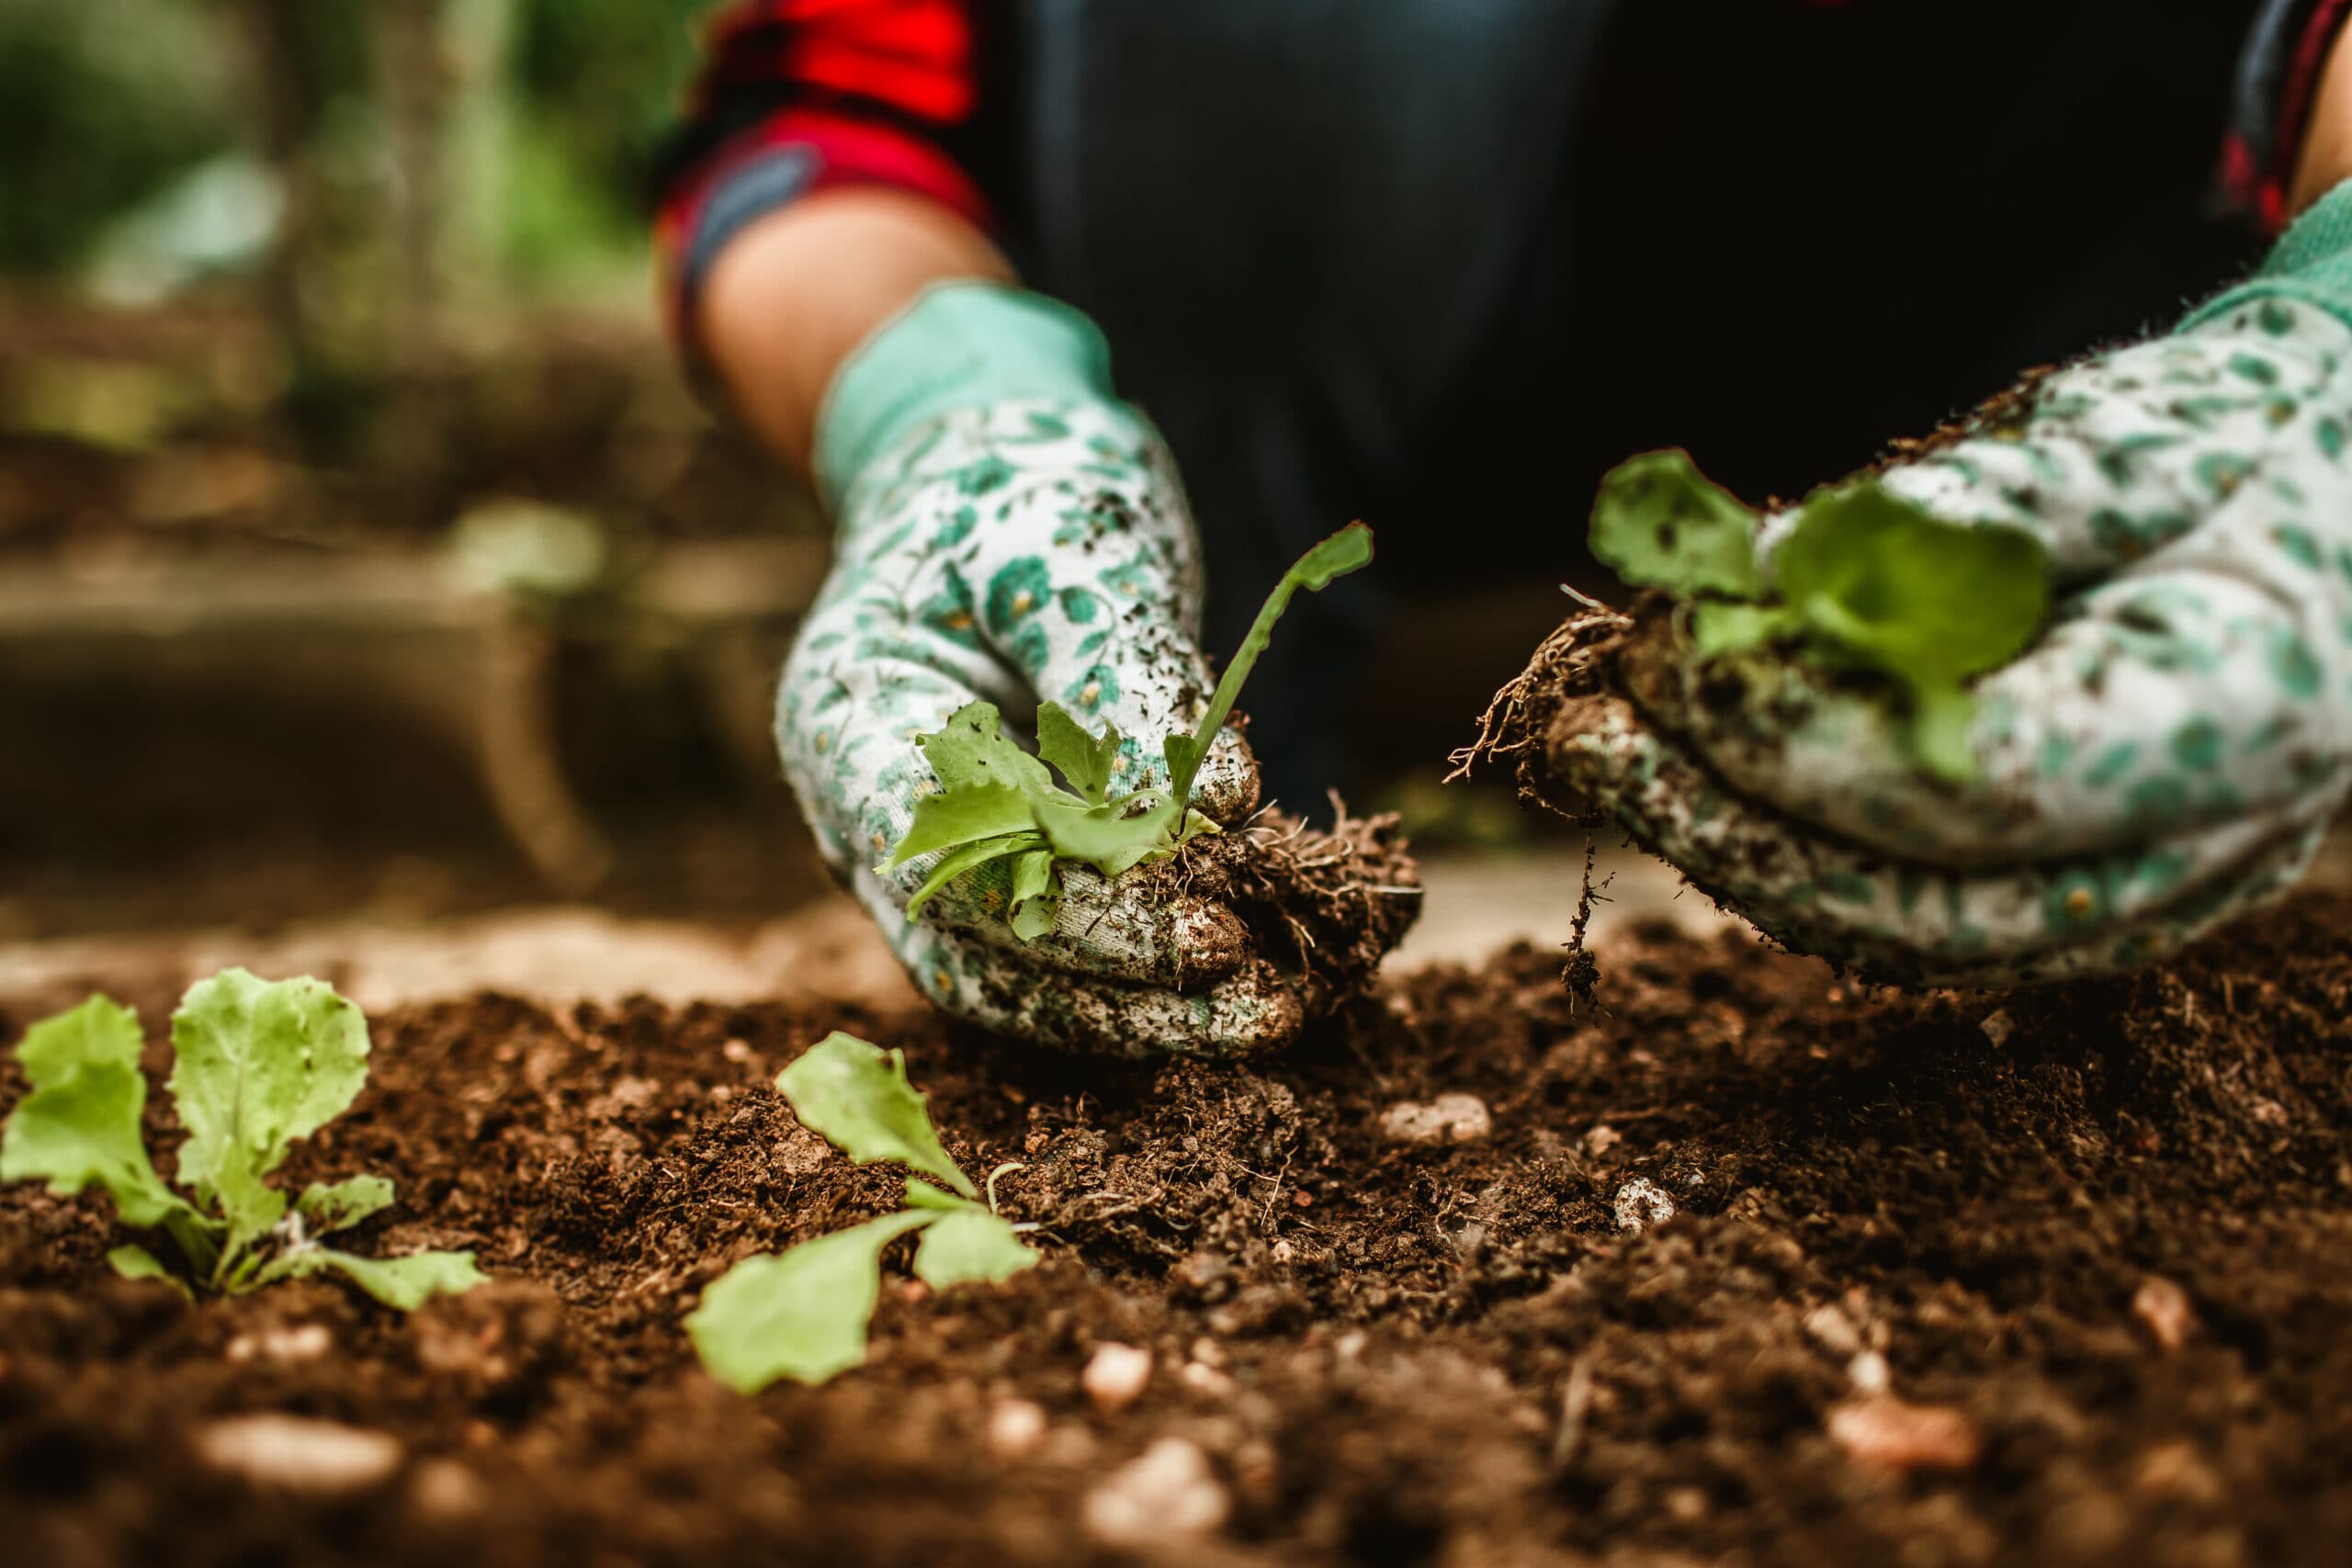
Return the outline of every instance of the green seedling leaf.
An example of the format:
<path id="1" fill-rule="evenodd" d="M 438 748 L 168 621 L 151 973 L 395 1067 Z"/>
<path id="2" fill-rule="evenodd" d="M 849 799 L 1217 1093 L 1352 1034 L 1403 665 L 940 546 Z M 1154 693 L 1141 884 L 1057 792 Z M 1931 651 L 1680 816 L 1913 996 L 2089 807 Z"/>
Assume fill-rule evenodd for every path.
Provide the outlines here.
<path id="1" fill-rule="evenodd" d="M 308 1235 L 348 1227 L 392 1202 L 392 1182 L 371 1175 L 310 1186 L 286 1224 L 287 1197 L 265 1182 L 296 1138 L 307 1136 L 348 1106 L 364 1082 L 369 1042 L 358 1010 L 314 979 L 266 983 L 242 970 L 229 970 L 191 988 L 174 1019 L 175 1065 L 170 1082 L 189 1135 L 180 1149 L 180 1179 L 198 1200 L 194 1205 L 171 1191 L 155 1175 L 140 1135 L 146 1085 L 137 1067 L 141 1042 L 135 1015 L 101 997 L 33 1027 L 18 1051 L 34 1090 L 19 1104 L 0 1138 L 0 1179 L 47 1178 L 57 1190 L 75 1191 L 94 1181 L 107 1187 L 128 1224 L 157 1226 L 172 1237 L 198 1281 L 231 1294 L 320 1269 L 337 1269 L 386 1303 L 407 1311 L 433 1293 L 464 1290 L 481 1280 L 469 1254 L 432 1253 L 391 1260 L 370 1259 L 317 1247 Z M 187 1287 L 144 1247 L 126 1244 L 107 1254 L 118 1273 Z"/>
<path id="2" fill-rule="evenodd" d="M 1726 491 L 1704 479 L 1687 454 L 1678 449 L 1643 454 L 1624 461 L 1602 479 L 1590 519 L 1589 537 L 1594 555 L 1631 584 L 1661 588 L 1685 599 L 1712 594 L 1733 599 L 1754 599 L 1764 587 L 1754 555 L 1755 514 Z"/>
<path id="3" fill-rule="evenodd" d="M 349 1106 L 366 1079 L 368 1037 L 360 1010 L 322 983 L 307 977 L 269 984 L 238 967 L 192 986 L 172 1021 L 176 1063 L 168 1084 L 189 1135 L 180 1152 L 180 1179 L 204 1200 L 218 1202 L 229 1222 L 231 1251 L 267 1232 L 285 1213 L 288 1200 L 262 1179 L 280 1164 L 293 1141 L 310 1134 Z"/>
<path id="4" fill-rule="evenodd" d="M 1692 640 L 1699 658 L 1706 659 L 1760 647 L 1777 637 L 1803 629 L 1799 615 L 1784 606 L 1705 601 L 1692 606 Z"/>
<path id="5" fill-rule="evenodd" d="M 1051 778 L 1044 762 L 1001 734 L 1000 715 L 994 705 L 977 700 L 952 714 L 940 730 L 917 738 L 920 747 L 944 788 L 951 792 L 993 785 L 1025 792 L 1052 789 Z"/>
<path id="6" fill-rule="evenodd" d="M 2037 538 L 2010 527 L 1947 524 L 1867 479 L 1810 498 L 1773 563 L 1777 588 L 1815 644 L 1835 660 L 1890 676 L 1908 691 L 1912 706 L 1911 750 L 1923 767 L 1950 781 L 1965 782 L 1976 768 L 1967 739 L 1974 708 L 1962 682 L 2013 660 L 2037 635 L 2047 611 L 2046 549 Z"/>
<path id="7" fill-rule="evenodd" d="M 1018 940 L 1032 942 L 1052 931 L 1057 920 L 1064 895 L 1054 869 L 1054 854 L 1049 849 L 1041 847 L 1022 854 L 1014 863 L 1010 925 Z"/>
<path id="8" fill-rule="evenodd" d="M 967 1204 L 941 1214 L 922 1231 L 913 1264 L 915 1275 L 936 1290 L 974 1281 L 998 1282 L 1037 1264 L 1041 1255 L 1023 1242 L 1009 1222 L 978 1205 Z"/>
<path id="9" fill-rule="evenodd" d="M 398 1311 L 413 1312 L 434 1295 L 461 1293 L 485 1281 L 470 1252 L 422 1252 L 388 1259 L 368 1258 L 329 1248 L 315 1247 L 281 1257 L 261 1270 L 255 1283 L 264 1283 L 330 1270 L 339 1272 L 377 1301 Z"/>
<path id="10" fill-rule="evenodd" d="M 2039 540 L 2015 528 L 1945 523 L 1868 479 L 1811 498 L 1773 564 L 1781 597 L 1815 631 L 1834 641 L 1859 662 L 1916 685 L 1956 681 L 1996 668 L 2019 654 L 2038 632 L 2047 608 L 2046 551 Z"/>
<path id="11" fill-rule="evenodd" d="M 977 1197 L 977 1189 L 945 1154 L 928 1118 L 923 1097 L 908 1083 L 902 1052 L 886 1051 L 842 1032 L 834 1032 L 784 1069 L 775 1081 L 803 1123 L 832 1142 L 858 1164 L 895 1159 L 944 1181 L 967 1198 Z"/>
<path id="12" fill-rule="evenodd" d="M 1037 716 L 1039 754 L 1032 757 L 1002 734 L 999 711 L 985 701 L 967 705 L 920 743 L 943 789 L 919 801 L 909 830 L 878 869 L 891 872 L 923 853 L 947 852 L 910 902 L 910 919 L 941 889 L 1006 855 L 1018 855 L 1005 918 L 1018 941 L 1032 942 L 1054 929 L 1061 896 L 1054 861 L 1076 860 L 1114 879 L 1147 861 L 1167 858 L 1194 835 L 1219 830 L 1211 819 L 1189 807 L 1192 790 L 1209 746 L 1228 718 L 1248 675 L 1270 642 L 1272 628 L 1298 590 L 1318 590 L 1373 559 L 1372 532 L 1359 522 L 1321 541 L 1291 568 L 1269 596 L 1217 685 L 1195 731 L 1161 738 L 1170 786 L 1112 798 L 1108 790 L 1123 741 L 1114 725 L 1097 738 L 1057 703 L 1041 703 Z M 1053 769 L 1070 784 L 1068 791 L 1052 784 Z"/>
<path id="13" fill-rule="evenodd" d="M 910 898 L 906 914 L 910 922 L 918 917 L 923 906 L 955 880 L 1001 858 L 1023 855 L 1043 847 L 1046 840 L 1035 830 L 989 838 L 958 847 L 943 856 Z"/>
<path id="14" fill-rule="evenodd" d="M 1298 590 L 1320 591 L 1338 578 L 1360 570 L 1373 559 L 1373 534 L 1359 521 L 1319 542 L 1293 565 L 1266 598 L 1248 634 L 1225 670 L 1204 714 L 1186 743 L 1171 750 L 1162 748 L 1170 773 L 1170 795 L 1176 804 L 1173 825 L 1182 821 L 1201 761 L 1227 718 L 1254 664 L 1271 642 L 1272 631 Z"/>
<path id="15" fill-rule="evenodd" d="M 907 1181 L 907 1201 L 910 1208 L 949 1211 L 958 1210 L 970 1206 L 974 1201 L 955 1195 L 918 1178 L 910 1177 Z"/>
<path id="16" fill-rule="evenodd" d="M 138 1066 L 143 1041 L 135 1013 L 102 996 L 94 996 L 77 1008 L 31 1026 L 17 1053 L 33 1091 L 18 1105 L 0 1140 L 0 1180 L 45 1179 L 52 1192 L 71 1196 L 95 1182 L 106 1188 L 126 1224 L 141 1227 L 157 1225 L 172 1215 L 195 1213 L 156 1174 L 143 1143 L 141 1120 L 148 1087 Z"/>
<path id="17" fill-rule="evenodd" d="M 1120 750 L 1121 738 L 1115 726 L 1107 722 L 1102 738 L 1092 737 L 1059 705 L 1049 701 L 1039 705 L 1037 728 L 1040 759 L 1059 771 L 1073 791 L 1088 804 L 1100 805 L 1106 800 L 1109 783 Z"/>
<path id="18" fill-rule="evenodd" d="M 390 1179 L 374 1176 L 358 1176 L 334 1184 L 313 1183 L 297 1200 L 296 1210 L 311 1234 L 322 1235 L 351 1227 L 392 1204 L 396 1189 Z"/>
<path id="19" fill-rule="evenodd" d="M 1029 795 L 1011 785 L 985 784 L 949 789 L 918 799 L 910 829 L 880 869 L 892 872 L 920 855 L 1034 829 Z"/>
<path id="20" fill-rule="evenodd" d="M 1086 863 L 1107 878 L 1115 878 L 1147 859 L 1163 858 L 1174 850 L 1170 830 L 1177 818 L 1173 797 L 1162 791 L 1147 789 L 1101 806 L 1088 807 L 1054 801 L 1032 802 L 1035 819 L 1057 857 Z"/>
<path id="21" fill-rule="evenodd" d="M 741 1261 L 707 1288 L 684 1325 L 704 1367 L 721 1382 L 741 1393 L 752 1393 L 783 1377 L 815 1384 L 863 1363 L 866 1349 L 867 1326 L 878 1295 L 880 1253 L 893 1239 L 933 1220 L 928 1211 L 904 1211 L 797 1246 L 782 1254 L 758 1257 Z"/>
<path id="22" fill-rule="evenodd" d="M 166 1284 L 185 1297 L 192 1299 L 192 1293 L 184 1282 L 170 1273 L 153 1255 L 141 1247 L 128 1244 L 110 1249 L 106 1255 L 107 1261 L 119 1278 L 133 1280 L 155 1280 Z"/>

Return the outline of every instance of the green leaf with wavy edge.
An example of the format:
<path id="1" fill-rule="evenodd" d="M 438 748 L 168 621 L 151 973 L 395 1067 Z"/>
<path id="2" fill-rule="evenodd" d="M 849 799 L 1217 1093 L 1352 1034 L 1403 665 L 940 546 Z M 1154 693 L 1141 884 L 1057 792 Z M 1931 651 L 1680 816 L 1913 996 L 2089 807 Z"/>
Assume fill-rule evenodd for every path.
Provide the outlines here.
<path id="1" fill-rule="evenodd" d="M 938 1291 L 967 1282 L 999 1282 L 1040 1262 L 1040 1254 L 1022 1241 L 1009 1222 L 978 1204 L 967 1204 L 941 1213 L 922 1234 L 912 1267 L 917 1277 Z"/>
<path id="2" fill-rule="evenodd" d="M 781 1254 L 758 1256 L 740 1262 L 705 1290 L 697 1308 L 684 1319 L 687 1333 L 704 1367 L 714 1378 L 741 1393 L 752 1393 L 782 1377 L 814 1384 L 864 1363 L 869 1322 L 879 1294 L 879 1254 L 894 1238 L 934 1221 L 933 1212 L 910 1210 L 885 1216 L 795 1247 Z"/>
<path id="3" fill-rule="evenodd" d="M 1014 864 L 1009 922 L 1016 937 L 1026 942 L 1052 932 L 1057 921 L 1064 894 L 1054 868 L 1054 856 L 1051 850 L 1042 847 L 1022 853 Z"/>
<path id="4" fill-rule="evenodd" d="M 315 1247 L 279 1258 L 260 1270 L 256 1285 L 331 1270 L 342 1274 L 373 1299 L 398 1311 L 413 1312 L 435 1295 L 462 1293 L 485 1280 L 469 1252 L 436 1251 L 421 1252 L 390 1258 L 369 1258 L 325 1247 Z"/>
<path id="5" fill-rule="evenodd" d="M 1743 600 L 1757 596 L 1764 587 L 1754 554 L 1756 514 L 1726 491 L 1705 479 L 1685 451 L 1672 449 L 1638 455 L 1615 467 L 1601 480 L 1589 522 L 1589 540 L 1594 555 L 1631 584 L 1660 588 L 1685 599 L 1711 594 Z"/>
<path id="6" fill-rule="evenodd" d="M 1046 764 L 1001 733 L 1000 714 L 993 705 L 976 700 L 952 714 L 939 730 L 920 736 L 917 743 L 944 789 L 952 791 L 997 786 L 1027 793 L 1054 787 Z"/>
<path id="7" fill-rule="evenodd" d="M 906 918 L 912 922 L 930 900 L 956 880 L 1001 858 L 1023 855 L 1043 847 L 1045 840 L 1032 829 L 992 837 L 957 847 L 942 857 L 910 899 Z"/>
<path id="8" fill-rule="evenodd" d="M 362 1175 L 334 1183 L 311 1183 L 297 1200 L 296 1210 L 312 1234 L 323 1235 L 354 1226 L 393 1203 L 396 1190 L 391 1180 L 373 1175 Z"/>
<path id="9" fill-rule="evenodd" d="M 985 784 L 944 790 L 918 799 L 909 830 L 878 870 L 892 872 L 923 854 L 1034 829 L 1029 795 L 1010 785 Z"/>
<path id="10" fill-rule="evenodd" d="M 803 1123 L 829 1140 L 859 1164 L 895 1160 L 944 1180 L 966 1197 L 977 1197 L 977 1189 L 946 1155 L 929 1119 L 923 1096 L 908 1083 L 902 1052 L 885 1050 L 837 1030 L 786 1066 L 775 1082 Z"/>
<path id="11" fill-rule="evenodd" d="M 187 1299 L 193 1299 L 193 1293 L 185 1282 L 174 1275 L 148 1250 L 134 1244 L 126 1244 L 108 1250 L 105 1259 L 119 1277 L 130 1280 L 154 1280 L 167 1285 Z"/>
<path id="12" fill-rule="evenodd" d="M 180 1179 L 202 1198 L 218 1202 L 229 1223 L 231 1252 L 266 1233 L 286 1213 L 287 1198 L 265 1182 L 296 1140 L 309 1135 L 347 1108 L 366 1080 L 368 1038 L 364 1018 L 354 1005 L 314 978 L 266 982 L 241 968 L 232 968 L 191 987 L 172 1021 L 175 1060 L 168 1086 L 189 1134 L 179 1154 Z"/>
<path id="13" fill-rule="evenodd" d="M 70 1197 L 96 1182 L 108 1192 L 126 1224 L 141 1227 L 155 1226 L 176 1213 L 195 1218 L 195 1211 L 157 1175 L 143 1144 L 142 1117 L 148 1085 L 138 1066 L 144 1043 L 135 1012 L 102 996 L 93 996 L 78 1007 L 34 1024 L 17 1047 L 17 1057 L 33 1089 L 14 1111 L 0 1140 L 0 1180 L 45 1179 L 52 1192 Z"/>
<path id="14" fill-rule="evenodd" d="M 1088 804 L 1100 805 L 1107 798 L 1107 790 L 1120 750 L 1121 738 L 1115 725 L 1106 722 L 1102 736 L 1092 736 L 1059 705 L 1050 701 L 1040 704 L 1037 718 L 1038 757 L 1060 772 L 1073 792 Z"/>

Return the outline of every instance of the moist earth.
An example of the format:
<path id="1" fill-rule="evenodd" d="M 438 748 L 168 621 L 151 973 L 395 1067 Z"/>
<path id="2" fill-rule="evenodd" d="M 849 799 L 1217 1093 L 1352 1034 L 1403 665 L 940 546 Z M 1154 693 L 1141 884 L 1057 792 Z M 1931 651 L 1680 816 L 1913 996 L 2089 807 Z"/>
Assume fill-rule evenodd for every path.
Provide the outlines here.
<path id="1" fill-rule="evenodd" d="M 1114 1063 L 1028 1051 L 917 1015 L 644 1005 L 554 1014 L 496 996 L 378 1017 L 373 1078 L 353 1111 L 294 1156 L 283 1180 L 379 1169 L 401 1179 L 400 1205 L 356 1234 L 356 1250 L 473 1247 L 496 1282 L 403 1319 L 325 1281 L 190 1306 L 164 1286 L 112 1280 L 101 1256 L 117 1235 L 104 1202 L 0 1189 L 0 1536 L 11 1562 L 87 1563 L 1080 1563 L 1141 1554 L 1206 1564 L 2337 1564 L 2352 1531 L 2352 905 L 2312 896 L 2244 922 L 2141 976 L 1994 996 L 1874 994 L 1747 941 L 1642 931 L 1601 946 L 1589 1000 L 1563 989 L 1555 951 L 1386 979 L 1284 1055 L 1246 1063 Z M 1002 1285 L 929 1295 L 890 1254 L 867 1367 L 826 1385 L 735 1397 L 697 1371 L 678 1321 L 729 1263 L 898 1206 L 899 1176 L 851 1165 L 798 1123 L 770 1085 L 784 1063 L 836 1027 L 901 1048 L 951 1150 L 972 1172 L 1021 1161 L 997 1183 L 1008 1213 L 1038 1223 L 1043 1265 Z M 297 1485 L 221 1467 L 221 1421 L 283 1413 L 379 1435 L 355 1472 Z M 1149 1350 L 1152 1375 L 1132 1404 L 1090 1402 L 1083 1370 L 1111 1342 Z M 31 998 L 0 1007 L 8 1038 L 38 1015 Z M 0 1109 L 24 1092 L 13 1062 L 0 1068 Z M 154 1030 L 173 998 L 130 995 Z"/>

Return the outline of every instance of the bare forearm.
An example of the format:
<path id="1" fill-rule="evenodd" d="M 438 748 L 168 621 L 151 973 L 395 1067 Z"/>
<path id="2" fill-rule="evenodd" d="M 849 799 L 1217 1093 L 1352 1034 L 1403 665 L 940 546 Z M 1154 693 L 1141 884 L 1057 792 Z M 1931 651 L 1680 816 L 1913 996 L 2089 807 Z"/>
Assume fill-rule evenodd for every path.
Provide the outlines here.
<path id="1" fill-rule="evenodd" d="M 2322 74 L 2292 182 L 2288 209 L 2289 217 L 2298 214 L 2346 178 L 2352 178 L 2352 28 L 2347 28 L 2336 40 Z"/>
<path id="2" fill-rule="evenodd" d="M 871 332 L 933 283 L 961 279 L 1012 281 L 1012 267 L 982 232 L 963 217 L 923 197 L 876 187 L 824 191 L 784 208 L 747 226 L 718 256 L 698 298 L 696 333 L 740 415 L 769 446 L 798 468 L 808 468 L 820 404 L 841 363 Z"/>

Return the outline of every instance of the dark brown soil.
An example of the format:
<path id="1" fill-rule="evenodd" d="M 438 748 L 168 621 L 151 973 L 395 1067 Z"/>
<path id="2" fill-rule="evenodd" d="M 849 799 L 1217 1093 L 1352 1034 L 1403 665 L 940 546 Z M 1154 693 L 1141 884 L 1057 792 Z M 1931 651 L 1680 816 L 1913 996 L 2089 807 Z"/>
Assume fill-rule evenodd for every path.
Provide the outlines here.
<path id="1" fill-rule="evenodd" d="M 1554 953 L 1521 949 L 1476 972 L 1435 969 L 1376 995 L 1281 1059 L 1239 1065 L 1102 1063 L 1025 1052 L 933 1024 L 748 1009 L 549 1015 L 496 998 L 379 1019 L 376 1077 L 354 1113 L 286 1175 L 397 1172 L 404 1201 L 362 1246 L 472 1245 L 498 1283 L 402 1320 L 322 1282 L 199 1307 L 106 1273 L 107 1211 L 17 1188 L 0 1194 L 0 1533 L 9 1562 L 1067 1563 L 1112 1558 L 1084 1526 L 1086 1495 L 1159 1438 L 1197 1443 L 1231 1504 L 1222 1529 L 1166 1546 L 1170 1560 L 1205 1563 L 2338 1564 L 2352 1533 L 2352 905 L 2307 897 L 2137 979 L 1967 1002 L 1858 995 L 1809 962 L 1664 934 L 1602 950 L 1595 1004 L 1570 1001 Z M 836 1026 L 898 1043 L 967 1168 L 1025 1160 L 1001 1183 L 1009 1211 L 1044 1222 L 1045 1264 L 1005 1285 L 929 1300 L 891 1258 L 870 1366 L 828 1385 L 736 1399 L 697 1373 L 677 1325 L 699 1289 L 734 1258 L 896 1206 L 898 1178 L 849 1166 L 797 1125 L 768 1084 L 782 1063 Z M 406 1455 L 389 1479 L 338 1495 L 257 1493 L 196 1457 L 209 1419 L 272 1410 L 390 1432 Z M 1449 1091 L 1478 1095 L 1493 1114 L 1489 1140 L 1408 1146 L 1383 1137 L 1384 1111 Z M 1089 1407 L 1079 1379 L 1096 1345 L 1149 1346 L 1159 1368 L 1137 1404 L 1108 1416 Z M 990 1443 L 991 1410 L 1016 1397 L 1051 1416 L 1042 1443 L 1011 1457 Z M 334 1349 L 311 1360 L 273 1355 L 270 1329 L 322 1325 Z M 1883 1375 L 1901 1407 L 1856 1393 Z"/>

